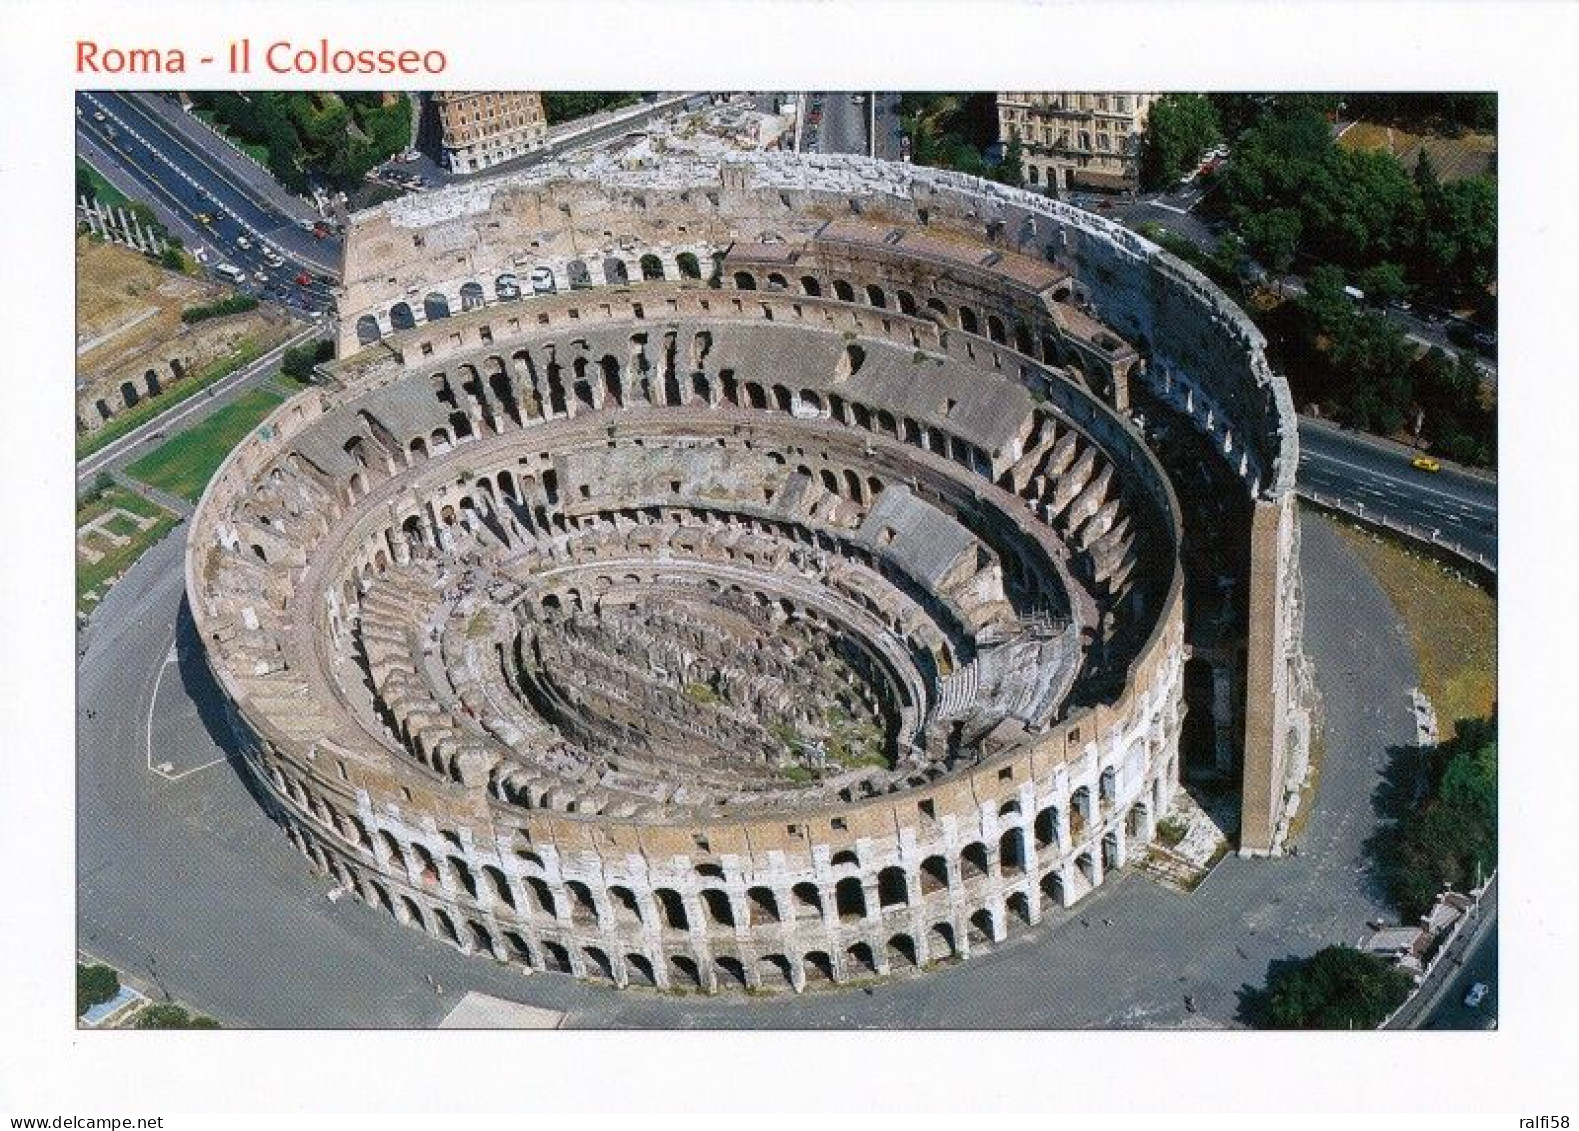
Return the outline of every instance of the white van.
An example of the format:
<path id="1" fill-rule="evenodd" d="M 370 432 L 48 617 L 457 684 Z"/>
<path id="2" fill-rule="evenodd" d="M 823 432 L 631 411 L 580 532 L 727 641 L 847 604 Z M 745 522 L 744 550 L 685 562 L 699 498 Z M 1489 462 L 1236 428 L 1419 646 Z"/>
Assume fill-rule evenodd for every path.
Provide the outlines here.
<path id="1" fill-rule="evenodd" d="M 246 282 L 247 277 L 244 271 L 229 263 L 222 263 L 213 268 L 217 273 L 233 284 L 240 285 Z"/>

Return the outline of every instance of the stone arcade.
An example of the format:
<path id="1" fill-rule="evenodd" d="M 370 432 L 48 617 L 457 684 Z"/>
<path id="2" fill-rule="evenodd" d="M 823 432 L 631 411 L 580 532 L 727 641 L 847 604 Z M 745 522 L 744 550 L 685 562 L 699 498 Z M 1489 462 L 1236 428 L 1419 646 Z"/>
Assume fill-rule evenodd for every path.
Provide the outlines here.
<path id="1" fill-rule="evenodd" d="M 251 740 L 247 762 L 304 854 L 367 902 L 468 952 L 628 985 L 802 989 L 961 957 L 1082 897 L 1148 839 L 1178 784 L 1187 659 L 1198 645 L 1230 688 L 1213 731 L 1245 769 L 1245 849 L 1270 851 L 1303 735 L 1291 503 L 1294 419 L 1247 323 L 1202 279 L 1128 233 L 1044 199 L 943 174 L 864 161 L 769 155 L 724 165 L 558 166 L 381 206 L 356 218 L 348 237 L 340 359 L 232 453 L 198 508 L 188 552 L 188 589 L 211 664 Z M 519 278 L 553 272 L 555 293 L 527 294 Z"/>

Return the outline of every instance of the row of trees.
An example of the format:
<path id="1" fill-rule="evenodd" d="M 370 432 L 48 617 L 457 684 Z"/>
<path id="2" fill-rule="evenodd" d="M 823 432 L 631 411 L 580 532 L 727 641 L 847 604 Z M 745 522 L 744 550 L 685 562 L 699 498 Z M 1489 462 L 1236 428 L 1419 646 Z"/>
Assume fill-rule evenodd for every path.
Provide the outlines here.
<path id="1" fill-rule="evenodd" d="M 998 124 L 995 93 L 925 93 L 911 92 L 902 95 L 900 102 L 901 128 L 911 141 L 911 159 L 917 164 L 953 170 L 1007 184 L 1020 185 L 1023 176 L 1022 145 L 1018 138 L 1010 138 L 1000 159 L 996 163 L 988 157 L 998 143 Z"/>
<path id="2" fill-rule="evenodd" d="M 1497 865 L 1497 727 L 1494 719 L 1458 721 L 1454 738 L 1431 749 L 1400 751 L 1378 801 L 1384 815 L 1393 820 L 1370 844 L 1388 893 L 1406 920 L 1426 913 L 1444 887 L 1464 892 L 1484 881 Z"/>
<path id="3" fill-rule="evenodd" d="M 543 94 L 544 112 L 547 123 L 551 126 L 608 110 L 633 104 L 639 100 L 640 94 L 632 92 L 609 92 L 581 91 L 549 93 Z"/>
<path id="4" fill-rule="evenodd" d="M 1358 305 L 1344 290 L 1346 277 L 1339 268 L 1324 266 L 1311 271 L 1303 296 L 1259 317 L 1279 366 L 1287 373 L 1297 402 L 1318 405 L 1346 426 L 1387 435 L 1408 432 L 1446 458 L 1476 465 L 1495 463 L 1497 435 L 1494 401 L 1482 368 L 1467 349 L 1452 356 L 1433 348 L 1417 358 L 1417 347 L 1396 323 L 1378 310 Z"/>
<path id="5" fill-rule="evenodd" d="M 406 94 L 260 91 L 208 91 L 191 95 L 197 111 L 209 115 L 238 141 L 257 150 L 275 177 L 295 192 L 305 192 L 314 181 L 347 191 L 359 187 L 369 170 L 411 145 L 411 109 Z"/>
<path id="6" fill-rule="evenodd" d="M 1385 150 L 1349 150 L 1337 145 L 1329 119 L 1303 100 L 1273 100 L 1260 106 L 1257 116 L 1234 139 L 1233 158 L 1222 174 L 1218 190 L 1206 199 L 1209 207 L 1242 234 L 1252 254 L 1274 272 L 1285 273 L 1301 262 L 1337 264 L 1353 274 L 1368 273 L 1374 286 L 1396 297 L 1417 286 L 1443 301 L 1477 300 L 1496 275 L 1496 181 L 1485 175 L 1444 183 L 1423 151 L 1411 171 Z"/>
<path id="7" fill-rule="evenodd" d="M 1274 963 L 1264 989 L 1243 991 L 1241 997 L 1243 1017 L 1256 1027 L 1274 1029 L 1374 1029 L 1405 1001 L 1413 984 L 1409 976 L 1383 958 L 1346 946 L 1329 946 L 1307 958 Z"/>

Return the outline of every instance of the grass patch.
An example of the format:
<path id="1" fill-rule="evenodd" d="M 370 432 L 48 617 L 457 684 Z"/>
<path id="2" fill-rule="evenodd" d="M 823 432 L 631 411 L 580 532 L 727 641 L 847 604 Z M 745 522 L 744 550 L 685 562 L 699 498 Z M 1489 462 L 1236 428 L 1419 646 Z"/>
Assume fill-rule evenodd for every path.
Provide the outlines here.
<path id="1" fill-rule="evenodd" d="M 149 548 L 165 536 L 178 523 L 175 516 L 120 486 L 111 486 L 90 496 L 76 511 L 76 523 L 79 527 L 112 510 L 122 510 L 142 516 L 157 518 L 156 522 L 145 530 L 139 530 L 129 520 L 110 523 L 131 540 L 126 545 L 116 546 L 103 537 L 88 537 L 85 542 L 104 556 L 93 562 L 78 560 L 76 572 L 76 604 L 78 612 L 85 612 L 102 599 L 104 591 Z"/>
<path id="2" fill-rule="evenodd" d="M 145 455 L 129 466 L 126 471 L 141 482 L 194 502 L 198 499 L 214 472 L 231 450 L 265 417 L 285 400 L 282 396 L 266 389 L 255 389 L 198 424 Z"/>
<path id="3" fill-rule="evenodd" d="M 1338 531 L 1369 568 L 1404 621 L 1419 665 L 1423 690 L 1435 709 L 1443 741 L 1455 736 L 1457 720 L 1492 716 L 1497 698 L 1497 607 L 1495 598 L 1452 569 L 1397 542 L 1338 521 Z"/>
<path id="4" fill-rule="evenodd" d="M 174 388 L 118 414 L 97 431 L 77 438 L 75 455 L 77 460 L 81 460 L 226 377 L 261 356 L 263 348 L 255 339 L 246 338 L 229 357 L 214 363 L 197 375 L 177 384 Z"/>
<path id="5" fill-rule="evenodd" d="M 696 681 L 685 684 L 683 691 L 684 696 L 697 704 L 710 705 L 719 703 L 721 698 L 716 690 L 705 682 Z"/>
<path id="6" fill-rule="evenodd" d="M 79 158 L 76 162 L 77 174 L 91 183 L 95 200 L 107 207 L 124 207 L 130 204 L 130 200 L 87 163 Z"/>
<path id="7" fill-rule="evenodd" d="M 1170 815 L 1159 820 L 1156 825 L 1156 837 L 1163 847 L 1172 848 L 1178 845 L 1187 834 L 1188 829 L 1185 823 L 1176 817 Z"/>

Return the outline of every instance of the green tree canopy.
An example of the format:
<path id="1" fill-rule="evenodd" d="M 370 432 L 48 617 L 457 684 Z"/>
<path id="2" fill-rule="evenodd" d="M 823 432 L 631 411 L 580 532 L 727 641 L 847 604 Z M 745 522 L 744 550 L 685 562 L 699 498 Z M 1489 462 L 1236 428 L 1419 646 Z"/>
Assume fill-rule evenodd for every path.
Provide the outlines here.
<path id="1" fill-rule="evenodd" d="M 1171 93 L 1164 95 L 1153 104 L 1148 114 L 1141 159 L 1142 185 L 1150 189 L 1159 189 L 1172 184 L 1199 161 L 1203 153 L 1223 138 L 1217 111 L 1211 101 L 1202 94 Z"/>
<path id="2" fill-rule="evenodd" d="M 1382 958 L 1345 946 L 1330 946 L 1303 960 L 1280 965 L 1270 976 L 1264 990 L 1252 996 L 1248 1010 L 1258 1027 L 1280 1029 L 1374 1029 L 1407 998 L 1412 983 L 1409 977 Z"/>
<path id="3" fill-rule="evenodd" d="M 77 967 L 77 990 L 76 994 L 77 1016 L 81 1016 L 94 1006 L 111 1001 L 120 991 L 120 982 L 114 970 L 101 964 L 83 965 L 79 963 Z"/>

